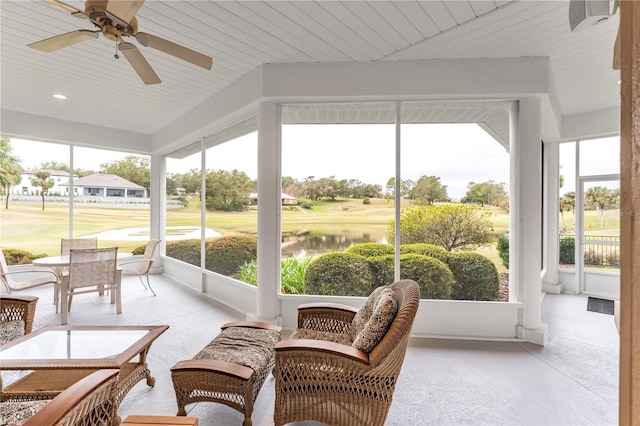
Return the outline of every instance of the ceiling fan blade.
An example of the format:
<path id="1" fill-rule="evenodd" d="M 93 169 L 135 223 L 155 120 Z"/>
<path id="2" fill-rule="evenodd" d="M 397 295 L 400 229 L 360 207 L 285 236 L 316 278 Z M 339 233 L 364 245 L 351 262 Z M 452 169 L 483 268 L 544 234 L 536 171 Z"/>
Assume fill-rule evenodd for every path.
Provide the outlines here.
<path id="1" fill-rule="evenodd" d="M 27 46 L 45 52 L 50 52 L 90 39 L 98 39 L 100 31 L 81 30 L 77 30 L 71 32 L 59 35 L 36 42 L 30 44 Z"/>
<path id="2" fill-rule="evenodd" d="M 144 0 L 111 0 L 107 2 L 106 11 L 112 19 L 118 20 L 120 24 L 125 26 L 130 23 L 144 2 Z"/>
<path id="3" fill-rule="evenodd" d="M 150 34 L 141 32 L 138 32 L 135 36 L 138 41 L 145 47 L 150 47 L 184 60 L 193 64 L 204 68 L 210 70 L 212 66 L 212 58 L 208 56 L 172 42 Z"/>
<path id="4" fill-rule="evenodd" d="M 41 0 L 51 6 L 52 6 L 62 10 L 71 14 L 75 16 L 82 17 L 86 17 L 83 11 L 79 10 L 74 7 L 60 1 L 56 0 Z"/>
<path id="5" fill-rule="evenodd" d="M 123 54 L 127 60 L 138 74 L 145 84 L 156 84 L 162 82 L 142 54 L 135 45 L 125 42 L 118 43 L 118 48 Z"/>

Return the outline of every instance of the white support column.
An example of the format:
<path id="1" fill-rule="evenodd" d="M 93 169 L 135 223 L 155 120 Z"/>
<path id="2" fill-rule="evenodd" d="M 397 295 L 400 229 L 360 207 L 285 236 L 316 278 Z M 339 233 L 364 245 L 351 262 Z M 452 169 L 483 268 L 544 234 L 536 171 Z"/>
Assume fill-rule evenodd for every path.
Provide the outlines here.
<path id="1" fill-rule="evenodd" d="M 264 102 L 258 106 L 258 239 L 257 272 L 258 276 L 256 317 L 251 319 L 272 323 L 280 323 L 278 299 L 281 272 L 280 266 L 281 212 L 281 159 L 280 106 L 274 103 Z"/>
<path id="2" fill-rule="evenodd" d="M 557 294 L 561 293 L 562 287 L 559 281 L 559 180 L 559 147 L 558 143 L 545 143 L 544 148 L 544 182 L 543 201 L 544 205 L 543 228 L 543 272 L 542 276 L 543 282 L 543 290 L 548 293 L 552 293 Z"/>
<path id="3" fill-rule="evenodd" d="M 520 260 L 520 278 L 523 291 L 522 298 L 524 302 L 523 325 L 518 330 L 518 336 L 530 342 L 541 345 L 545 345 L 547 341 L 547 327 L 541 321 L 542 283 L 541 272 L 542 214 L 541 210 L 542 196 L 541 115 L 541 101 L 537 98 L 528 98 L 519 100 L 517 124 L 517 136 L 514 142 L 518 147 L 516 160 L 520 177 L 517 187 L 512 189 L 519 192 L 519 215 L 518 248 L 523 251 L 517 255 Z"/>
<path id="4" fill-rule="evenodd" d="M 151 155 L 151 174 L 149 195 L 150 199 L 150 238 L 158 239 L 162 240 L 159 247 L 159 254 L 165 254 L 166 242 L 164 238 L 166 227 L 166 163 L 164 157 L 160 155 Z M 160 261 L 155 261 L 152 266 L 151 273 L 156 274 L 162 272 L 162 265 Z"/>
<path id="5" fill-rule="evenodd" d="M 522 301 L 523 294 L 520 277 L 523 252 L 522 245 L 523 239 L 520 232 L 521 227 L 520 220 L 520 209 L 521 192 L 519 189 L 521 180 L 519 163 L 520 159 L 520 146 L 518 138 L 518 103 L 514 101 L 511 105 L 509 116 L 510 120 L 510 178 L 509 231 L 509 302 L 515 302 Z M 519 318 L 519 324 L 523 324 L 523 319 Z"/>

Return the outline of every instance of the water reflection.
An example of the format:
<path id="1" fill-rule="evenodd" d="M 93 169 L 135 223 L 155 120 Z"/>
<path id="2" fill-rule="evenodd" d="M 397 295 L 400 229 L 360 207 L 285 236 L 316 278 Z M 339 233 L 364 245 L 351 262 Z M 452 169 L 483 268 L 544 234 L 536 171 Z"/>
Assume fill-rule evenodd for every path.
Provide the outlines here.
<path id="1" fill-rule="evenodd" d="M 315 256 L 328 252 L 343 251 L 356 244 L 370 242 L 387 243 L 386 238 L 369 234 L 362 234 L 361 236 L 343 235 L 331 235 L 313 236 L 309 235 L 295 236 L 286 236 L 282 238 L 282 258 L 294 257 L 297 258 Z"/>

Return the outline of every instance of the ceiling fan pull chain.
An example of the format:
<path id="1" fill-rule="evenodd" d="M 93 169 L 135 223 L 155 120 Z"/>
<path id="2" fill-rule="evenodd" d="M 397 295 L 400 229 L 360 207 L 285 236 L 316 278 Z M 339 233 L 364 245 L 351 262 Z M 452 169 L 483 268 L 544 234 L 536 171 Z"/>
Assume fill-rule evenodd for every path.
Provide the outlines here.
<path id="1" fill-rule="evenodd" d="M 118 42 L 116 39 L 115 44 L 115 52 L 114 57 L 115 59 L 119 59 L 118 50 Z"/>

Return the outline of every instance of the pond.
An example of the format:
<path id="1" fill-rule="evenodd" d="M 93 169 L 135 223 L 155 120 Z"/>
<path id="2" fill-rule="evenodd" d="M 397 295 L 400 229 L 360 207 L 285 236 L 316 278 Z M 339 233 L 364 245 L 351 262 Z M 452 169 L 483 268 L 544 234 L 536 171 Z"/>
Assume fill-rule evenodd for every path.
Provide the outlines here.
<path id="1" fill-rule="evenodd" d="M 347 235 L 306 235 L 283 237 L 282 246 L 282 257 L 285 258 L 293 257 L 297 258 L 315 256 L 328 252 L 343 251 L 356 244 L 371 242 L 386 243 L 387 241 L 384 236 L 376 236 L 369 234 L 363 234 L 359 236 Z"/>

